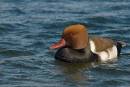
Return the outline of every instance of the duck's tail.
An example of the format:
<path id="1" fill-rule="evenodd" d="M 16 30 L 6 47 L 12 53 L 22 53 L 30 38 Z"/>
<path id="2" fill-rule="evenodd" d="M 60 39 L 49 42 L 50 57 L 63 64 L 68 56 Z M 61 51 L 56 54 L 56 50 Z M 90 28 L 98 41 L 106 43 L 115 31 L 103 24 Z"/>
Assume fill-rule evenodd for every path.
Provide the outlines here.
<path id="1" fill-rule="evenodd" d="M 117 45 L 118 44 L 122 47 L 126 47 L 127 45 L 127 43 L 122 41 L 117 41 Z"/>
<path id="2" fill-rule="evenodd" d="M 120 51 L 122 50 L 120 49 L 127 46 L 127 43 L 122 41 L 117 41 L 117 47 L 119 50 Z M 120 52 L 120 55 L 130 55 L 130 53 L 122 52 Z"/>

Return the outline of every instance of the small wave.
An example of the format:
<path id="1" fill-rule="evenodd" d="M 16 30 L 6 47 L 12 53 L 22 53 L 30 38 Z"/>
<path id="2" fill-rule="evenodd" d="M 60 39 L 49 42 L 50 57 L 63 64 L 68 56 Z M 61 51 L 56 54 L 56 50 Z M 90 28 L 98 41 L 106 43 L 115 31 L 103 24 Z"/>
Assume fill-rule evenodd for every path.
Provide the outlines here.
<path id="1" fill-rule="evenodd" d="M 110 86 L 115 87 L 113 86 L 120 87 L 124 87 L 124 84 L 126 84 L 130 82 L 130 81 L 123 80 L 117 79 L 116 78 L 114 79 L 109 80 L 101 81 L 100 85 L 105 86 L 107 86 L 105 85 L 112 87 Z"/>
<path id="2" fill-rule="evenodd" d="M 28 51 L 24 51 L 14 50 L 2 50 L 4 51 L 0 51 L 0 55 L 9 57 L 13 57 L 22 56 L 26 56 L 33 55 L 33 53 Z"/>
<path id="3" fill-rule="evenodd" d="M 17 61 L 13 60 L 14 61 L 9 60 L 11 61 L 7 61 L 5 62 L 12 66 L 19 68 L 28 69 L 32 69 L 30 70 L 35 69 L 39 69 L 39 67 L 38 66 L 33 64 L 34 63 L 29 60 L 28 61 L 26 60 L 15 60 Z"/>
<path id="4" fill-rule="evenodd" d="M 12 28 L 15 27 L 11 24 L 9 24 L 1 23 L 0 26 L 0 33 L 4 32 L 13 31 Z"/>
<path id="5" fill-rule="evenodd" d="M 96 72 L 101 74 L 101 73 L 105 75 L 110 76 L 108 75 L 115 77 L 120 75 L 120 77 L 125 75 L 129 75 L 130 72 L 126 70 L 116 68 L 104 67 L 106 68 L 101 67 L 97 67 L 93 69 L 95 70 L 93 71 L 97 71 Z"/>

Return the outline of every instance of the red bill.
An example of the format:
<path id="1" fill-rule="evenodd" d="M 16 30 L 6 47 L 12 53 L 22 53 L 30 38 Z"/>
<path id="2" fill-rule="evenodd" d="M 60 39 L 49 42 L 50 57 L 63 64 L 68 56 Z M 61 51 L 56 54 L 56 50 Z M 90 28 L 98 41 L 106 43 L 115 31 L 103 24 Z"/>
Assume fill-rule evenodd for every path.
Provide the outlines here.
<path id="1" fill-rule="evenodd" d="M 62 38 L 61 40 L 56 43 L 55 43 L 50 46 L 50 49 L 57 49 L 65 46 L 66 44 L 64 39 Z"/>

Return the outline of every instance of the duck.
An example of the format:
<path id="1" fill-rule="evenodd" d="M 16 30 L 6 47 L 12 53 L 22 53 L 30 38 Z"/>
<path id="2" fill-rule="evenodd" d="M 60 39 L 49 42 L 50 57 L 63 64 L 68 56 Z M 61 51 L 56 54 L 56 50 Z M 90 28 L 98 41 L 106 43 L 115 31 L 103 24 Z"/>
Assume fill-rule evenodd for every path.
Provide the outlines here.
<path id="1" fill-rule="evenodd" d="M 121 49 L 126 45 L 125 42 L 121 41 L 117 41 L 104 37 L 97 36 L 89 37 L 88 33 L 88 29 L 85 25 L 79 24 L 72 24 L 74 25 L 70 25 L 64 29 L 63 33 L 60 40 L 59 41 L 55 43 L 50 46 L 51 49 L 58 49 L 55 55 L 55 59 L 60 60 L 66 62 L 75 63 L 92 62 L 97 61 L 106 62 L 108 61 L 117 59 L 117 58 L 120 54 L 121 53 Z"/>

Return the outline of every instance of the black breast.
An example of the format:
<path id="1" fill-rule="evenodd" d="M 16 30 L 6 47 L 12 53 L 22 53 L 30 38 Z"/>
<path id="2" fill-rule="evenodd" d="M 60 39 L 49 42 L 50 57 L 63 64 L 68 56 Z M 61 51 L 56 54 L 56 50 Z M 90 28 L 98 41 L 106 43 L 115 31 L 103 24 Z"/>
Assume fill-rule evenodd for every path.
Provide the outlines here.
<path id="1" fill-rule="evenodd" d="M 78 50 L 67 48 L 60 48 L 56 53 L 55 57 L 56 59 L 61 60 L 67 62 L 77 63 L 86 62 L 97 61 L 98 59 L 98 55 L 95 54 L 90 51 L 90 49 L 86 49 L 88 48 Z"/>

